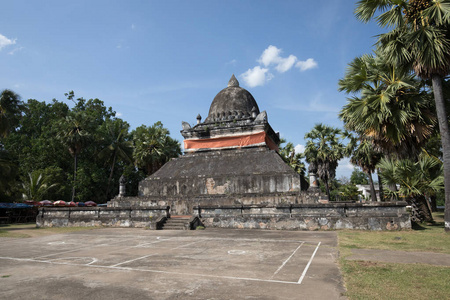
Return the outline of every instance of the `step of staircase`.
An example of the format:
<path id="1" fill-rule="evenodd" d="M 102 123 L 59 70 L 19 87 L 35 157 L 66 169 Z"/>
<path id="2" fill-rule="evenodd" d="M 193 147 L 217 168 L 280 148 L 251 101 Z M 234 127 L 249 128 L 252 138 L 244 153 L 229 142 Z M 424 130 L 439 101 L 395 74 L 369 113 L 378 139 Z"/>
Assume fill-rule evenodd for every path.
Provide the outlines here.
<path id="1" fill-rule="evenodd" d="M 162 227 L 162 230 L 188 230 L 189 228 L 189 224 L 190 216 L 171 216 L 171 217 L 167 219 L 165 223 Z"/>

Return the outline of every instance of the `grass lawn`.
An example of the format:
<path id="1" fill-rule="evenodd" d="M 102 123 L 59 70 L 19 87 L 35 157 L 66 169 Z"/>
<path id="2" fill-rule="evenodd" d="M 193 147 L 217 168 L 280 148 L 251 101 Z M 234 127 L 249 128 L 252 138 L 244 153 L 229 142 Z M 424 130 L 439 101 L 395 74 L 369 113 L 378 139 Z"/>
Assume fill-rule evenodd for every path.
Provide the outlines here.
<path id="1" fill-rule="evenodd" d="M 410 231 L 382 232 L 360 231 L 338 231 L 340 258 L 340 263 L 349 299 L 448 299 L 450 294 L 450 267 L 443 267 L 421 264 L 407 264 L 385 263 L 365 261 L 351 261 L 344 259 L 351 254 L 351 249 L 357 248 L 362 249 L 377 249 L 401 251 L 432 252 L 450 254 L 450 234 L 444 233 L 443 213 L 434 213 L 436 223 L 432 224 L 423 224 Z"/>
<path id="2" fill-rule="evenodd" d="M 24 224 L 0 224 L 0 238 L 25 238 L 34 237 L 52 234 L 65 233 L 78 231 L 85 230 L 90 230 L 98 228 L 96 227 L 64 227 L 52 228 L 54 227 L 48 228 L 37 228 L 35 223 L 28 223 Z"/>

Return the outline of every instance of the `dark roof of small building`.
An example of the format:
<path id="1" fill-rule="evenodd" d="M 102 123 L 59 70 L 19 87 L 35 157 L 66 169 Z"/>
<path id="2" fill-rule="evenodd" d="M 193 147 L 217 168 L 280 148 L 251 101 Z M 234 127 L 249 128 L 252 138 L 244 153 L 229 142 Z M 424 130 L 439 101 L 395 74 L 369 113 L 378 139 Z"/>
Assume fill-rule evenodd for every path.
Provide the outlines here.
<path id="1" fill-rule="evenodd" d="M 294 170 L 284 162 L 276 152 L 265 148 L 255 149 L 219 151 L 207 153 L 200 153 L 185 155 L 170 161 L 149 178 L 170 178 L 198 176 L 229 176 L 250 175 L 257 174 L 261 175 L 268 174 L 296 174 Z"/>
<path id="2" fill-rule="evenodd" d="M 204 122 L 213 122 L 214 119 L 220 118 L 224 116 L 230 115 L 234 115 L 242 117 L 250 117 L 252 114 L 252 110 L 258 114 L 260 113 L 258 106 L 253 96 L 246 89 L 239 87 L 239 83 L 233 74 L 228 84 L 228 87 L 220 91 L 215 97 L 210 107 L 209 113 L 207 118 Z"/>

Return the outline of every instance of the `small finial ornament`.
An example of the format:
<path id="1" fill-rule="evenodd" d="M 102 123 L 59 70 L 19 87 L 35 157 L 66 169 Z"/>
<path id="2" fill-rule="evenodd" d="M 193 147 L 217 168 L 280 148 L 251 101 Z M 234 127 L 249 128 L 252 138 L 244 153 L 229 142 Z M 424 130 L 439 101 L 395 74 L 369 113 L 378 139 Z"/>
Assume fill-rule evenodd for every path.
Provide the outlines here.
<path id="1" fill-rule="evenodd" d="M 233 75 L 235 74 L 233 74 L 228 83 L 228 87 L 239 87 L 239 83 L 235 76 Z"/>
<path id="2" fill-rule="evenodd" d="M 202 118 L 200 114 L 198 114 L 197 118 L 196 116 L 197 122 L 197 124 L 200 124 L 201 122 L 201 118 Z"/>

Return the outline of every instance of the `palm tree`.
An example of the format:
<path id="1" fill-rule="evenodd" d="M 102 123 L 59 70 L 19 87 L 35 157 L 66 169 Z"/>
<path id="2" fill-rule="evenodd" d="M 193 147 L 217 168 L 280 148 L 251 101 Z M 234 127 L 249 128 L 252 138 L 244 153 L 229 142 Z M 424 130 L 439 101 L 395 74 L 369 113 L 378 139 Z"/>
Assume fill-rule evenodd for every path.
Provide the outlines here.
<path id="1" fill-rule="evenodd" d="M 378 50 L 374 55 L 365 55 L 356 58 L 350 63 L 344 78 L 339 81 L 339 90 L 354 94 L 340 112 L 339 117 L 344 121 L 344 126 L 347 130 L 356 132 L 361 138 L 372 141 L 376 150 L 389 156 L 393 155 L 400 158 L 415 157 L 419 154 L 421 148 L 434 131 L 435 123 L 435 117 L 431 110 L 431 105 L 426 93 L 421 90 L 421 84 L 409 71 L 390 65 Z"/>
<path id="2" fill-rule="evenodd" d="M 110 173 L 107 186 L 106 193 L 107 199 L 109 194 L 110 185 L 113 175 L 115 166 L 118 160 L 123 161 L 130 164 L 134 161 L 132 159 L 133 149 L 133 145 L 131 141 L 127 140 L 128 132 L 129 125 L 125 122 L 119 119 L 113 120 L 107 119 L 102 126 L 106 132 L 104 138 L 105 146 L 98 154 L 100 158 L 105 160 L 110 166 Z"/>
<path id="3" fill-rule="evenodd" d="M 294 145 L 290 142 L 283 147 L 280 147 L 280 149 L 279 153 L 281 157 L 292 169 L 303 177 L 305 176 L 305 165 L 301 160 L 305 157 L 303 153 L 297 153 L 296 154 Z M 282 144 L 286 141 L 281 141 L 280 144 Z"/>
<path id="4" fill-rule="evenodd" d="M 36 172 L 28 173 L 29 181 L 24 181 L 22 184 L 23 196 L 23 200 L 28 200 L 41 201 L 48 191 L 53 188 L 59 184 L 49 184 L 47 178 L 43 177 L 41 173 Z"/>
<path id="5" fill-rule="evenodd" d="M 70 153 L 74 158 L 74 177 L 72 191 L 72 201 L 75 201 L 76 189 L 77 173 L 78 161 L 78 157 L 81 152 L 91 139 L 91 135 L 85 128 L 87 125 L 85 121 L 85 115 L 81 112 L 76 112 L 78 113 L 73 113 L 65 117 L 59 124 L 61 128 L 60 132 L 58 136 L 63 143 L 67 146 Z"/>
<path id="6" fill-rule="evenodd" d="M 352 136 L 346 136 L 350 138 L 350 141 L 346 148 L 347 155 L 350 156 L 350 162 L 355 165 L 359 166 L 363 172 L 367 174 L 369 180 L 371 197 L 372 201 L 376 201 L 377 199 L 374 186 L 372 175 L 375 171 L 376 167 L 382 156 L 382 154 L 374 149 L 373 144 L 371 141 L 360 137 L 358 140 Z"/>
<path id="7" fill-rule="evenodd" d="M 172 158 L 179 156 L 181 153 L 180 144 L 169 136 L 170 133 L 168 129 L 164 128 L 162 123 L 158 121 L 153 126 L 149 127 L 144 125 L 137 127 L 133 134 L 133 140 L 135 147 L 133 156 L 136 166 L 143 169 L 150 175 L 157 171 L 161 166 Z"/>
<path id="8" fill-rule="evenodd" d="M 20 96 L 10 90 L 6 89 L 1 92 L 0 97 L 0 136 L 6 137 L 12 128 L 18 124 L 21 115 L 24 108 L 22 101 L 20 100 Z"/>
<path id="9" fill-rule="evenodd" d="M 400 184 L 400 191 L 390 192 L 396 197 L 402 197 L 411 204 L 413 208 L 412 215 L 412 220 L 416 222 L 427 221 L 432 221 L 431 206 L 426 198 L 431 197 L 443 189 L 443 173 L 442 162 L 437 158 L 429 155 L 425 152 L 422 152 L 417 162 L 407 159 L 399 160 L 395 160 L 383 158 L 377 166 L 382 170 L 381 178 L 385 184 Z"/>
<path id="10" fill-rule="evenodd" d="M 305 149 L 305 154 L 307 162 L 312 166 L 311 171 L 317 170 L 317 175 L 323 182 L 326 188 L 328 199 L 331 201 L 329 184 L 335 177 L 339 159 L 344 157 L 344 147 L 339 138 L 341 132 L 339 129 L 320 124 L 316 124 L 312 130 L 305 135 L 307 142 Z"/>
<path id="11" fill-rule="evenodd" d="M 415 74 L 423 79 L 431 79 L 443 150 L 445 189 L 445 230 L 450 232 L 450 133 L 443 92 L 443 78 L 449 74 L 450 68 L 450 6 L 448 0 L 362 0 L 357 3 L 355 13 L 357 18 L 364 22 L 371 20 L 377 11 L 382 13 L 375 18 L 380 26 L 393 28 L 392 30 L 379 36 L 378 42 L 389 61 L 397 65 L 409 65 Z"/>

